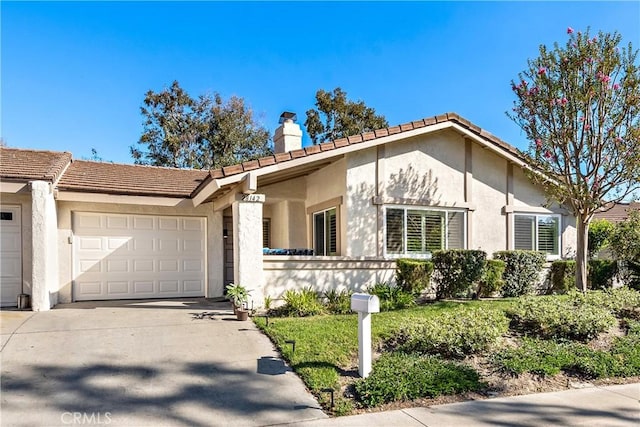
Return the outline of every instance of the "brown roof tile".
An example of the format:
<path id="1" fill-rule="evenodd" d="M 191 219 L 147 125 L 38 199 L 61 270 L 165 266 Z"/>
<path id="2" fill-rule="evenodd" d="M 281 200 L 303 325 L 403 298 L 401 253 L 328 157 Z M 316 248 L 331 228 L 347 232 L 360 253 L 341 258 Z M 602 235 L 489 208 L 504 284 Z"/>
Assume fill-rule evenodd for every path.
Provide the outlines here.
<path id="1" fill-rule="evenodd" d="M 291 160 L 291 156 L 290 152 L 285 152 L 283 153 L 279 153 L 275 154 L 275 162 L 278 163 L 285 161 Z"/>
<path id="2" fill-rule="evenodd" d="M 362 135 L 364 141 L 366 141 L 370 140 L 375 139 L 375 132 L 371 131 L 367 132 L 364 132 Z"/>
<path id="3" fill-rule="evenodd" d="M 413 126 L 412 123 L 405 123 L 400 125 L 400 129 L 402 132 L 406 131 L 413 130 Z"/>
<path id="4" fill-rule="evenodd" d="M 401 130 L 400 126 L 395 126 L 387 128 L 388 134 L 391 135 L 396 134 L 401 132 Z"/>
<path id="5" fill-rule="evenodd" d="M 321 151 L 328 151 L 336 148 L 333 142 L 331 141 L 329 142 L 327 142 L 320 144 L 320 147 Z"/>
<path id="6" fill-rule="evenodd" d="M 349 136 L 347 139 L 349 144 L 353 144 L 363 142 L 362 135 L 358 134 L 358 135 Z M 336 147 L 338 147 L 338 146 L 336 143 Z"/>
<path id="7" fill-rule="evenodd" d="M 209 171 L 157 167 L 137 165 L 129 165 L 90 161 L 74 160 L 67 169 L 58 184 L 58 189 L 85 192 L 130 195 L 176 197 L 189 197 L 194 190 L 208 175 Z"/>
<path id="8" fill-rule="evenodd" d="M 340 138 L 334 141 L 335 147 L 339 148 L 341 147 L 348 146 L 350 143 L 348 138 Z"/>
<path id="9" fill-rule="evenodd" d="M 242 163 L 243 170 L 246 171 L 254 170 L 259 168 L 260 166 L 258 161 L 257 160 L 253 160 L 251 161 L 247 161 Z"/>
<path id="10" fill-rule="evenodd" d="M 305 157 L 306 155 L 306 153 L 304 149 L 297 149 L 299 150 L 294 150 L 290 151 L 290 152 L 292 159 L 296 159 L 298 158 Z"/>
<path id="11" fill-rule="evenodd" d="M 305 147 L 305 152 L 309 155 L 319 153 L 322 151 L 318 145 L 313 145 L 311 146 Z"/>
<path id="12" fill-rule="evenodd" d="M 424 121 L 426 126 L 429 126 L 437 123 L 436 117 L 428 117 L 430 118 L 425 118 Z"/>
<path id="13" fill-rule="evenodd" d="M 222 171 L 225 176 L 228 176 L 237 174 L 243 172 L 243 169 L 241 164 L 237 164 L 235 165 L 227 166 L 222 168 Z"/>
<path id="14" fill-rule="evenodd" d="M 331 141 L 317 145 L 308 146 L 304 148 L 304 152 L 307 157 L 312 156 L 319 153 L 341 148 L 350 145 L 385 137 L 420 128 L 434 125 L 438 123 L 451 122 L 460 126 L 483 138 L 490 144 L 497 146 L 515 156 L 522 161 L 527 160 L 519 150 L 498 138 L 455 113 L 450 112 L 395 126 L 376 130 Z M 297 152 L 283 153 L 259 159 L 259 166 L 263 167 L 290 160 L 292 155 L 295 159 L 303 153 Z M 216 171 L 212 171 L 211 176 L 215 178 Z M 225 173 L 225 177 L 230 175 Z"/>
<path id="15" fill-rule="evenodd" d="M 43 180 L 51 182 L 55 182 L 71 161 L 71 153 L 36 150 L 21 149 L 4 147 L 0 147 L 0 179 L 25 182 L 32 180 Z"/>
<path id="16" fill-rule="evenodd" d="M 276 162 L 276 160 L 274 156 L 268 156 L 258 159 L 258 160 L 260 167 L 263 167 L 275 164 Z"/>
<path id="17" fill-rule="evenodd" d="M 631 211 L 640 210 L 640 202 L 631 202 L 629 203 L 617 203 L 612 206 L 610 205 L 602 209 L 605 211 L 596 212 L 594 216 L 595 219 L 605 219 L 611 222 L 616 223 L 620 222 L 626 219 Z"/>

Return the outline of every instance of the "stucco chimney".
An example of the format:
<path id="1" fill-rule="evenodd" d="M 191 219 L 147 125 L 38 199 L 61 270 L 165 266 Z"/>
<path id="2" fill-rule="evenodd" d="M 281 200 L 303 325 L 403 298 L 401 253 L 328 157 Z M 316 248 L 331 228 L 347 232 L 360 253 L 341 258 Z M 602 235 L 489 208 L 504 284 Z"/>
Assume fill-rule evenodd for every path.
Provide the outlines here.
<path id="1" fill-rule="evenodd" d="M 295 113 L 289 112 L 283 112 L 280 117 L 279 123 L 281 124 L 276 130 L 273 138 L 274 142 L 274 152 L 277 154 L 299 149 L 302 149 L 302 132 L 300 126 L 296 123 L 297 117 Z"/>

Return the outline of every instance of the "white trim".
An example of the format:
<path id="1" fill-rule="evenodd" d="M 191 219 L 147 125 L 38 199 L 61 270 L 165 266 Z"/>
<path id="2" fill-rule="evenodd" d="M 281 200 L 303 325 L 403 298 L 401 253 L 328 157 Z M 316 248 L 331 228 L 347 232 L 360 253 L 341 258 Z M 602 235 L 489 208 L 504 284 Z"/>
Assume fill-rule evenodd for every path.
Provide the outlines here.
<path id="1" fill-rule="evenodd" d="M 24 182 L 12 182 L 0 181 L 0 193 L 12 193 L 29 192 L 28 183 Z"/>
<path id="2" fill-rule="evenodd" d="M 101 193 L 89 193 L 57 190 L 56 201 L 88 202 L 93 203 L 111 203 L 120 204 L 145 205 L 179 207 L 193 207 L 192 202 L 186 198 L 175 198 L 150 196 L 116 195 Z"/>
<path id="3" fill-rule="evenodd" d="M 340 232 L 339 227 L 339 222 L 338 215 L 339 211 L 338 206 L 333 206 L 328 208 L 319 210 L 311 213 L 312 221 L 312 244 L 315 256 L 337 256 L 337 255 L 326 254 L 327 250 L 328 252 L 326 234 L 327 230 L 325 228 L 325 235 L 324 250 L 325 254 L 317 254 L 315 246 L 316 242 L 316 229 L 315 216 L 320 214 L 324 214 L 323 225 L 326 225 L 326 212 L 333 210 L 335 210 L 336 222 L 336 254 L 340 252 L 338 244 L 339 244 L 339 238 L 338 236 Z"/>
<path id="4" fill-rule="evenodd" d="M 515 250 L 515 236 L 516 232 L 515 225 L 515 216 L 527 216 L 535 218 L 535 226 L 534 247 L 533 251 L 544 252 L 538 250 L 538 218 L 543 217 L 554 217 L 558 219 L 558 234 L 557 238 L 558 254 L 551 254 L 545 252 L 547 261 L 551 261 L 561 259 L 562 249 L 562 231 L 563 223 L 561 214 L 542 212 L 538 211 L 537 213 L 528 211 L 515 211 L 511 216 L 511 226 L 513 230 L 510 243 L 511 250 Z"/>

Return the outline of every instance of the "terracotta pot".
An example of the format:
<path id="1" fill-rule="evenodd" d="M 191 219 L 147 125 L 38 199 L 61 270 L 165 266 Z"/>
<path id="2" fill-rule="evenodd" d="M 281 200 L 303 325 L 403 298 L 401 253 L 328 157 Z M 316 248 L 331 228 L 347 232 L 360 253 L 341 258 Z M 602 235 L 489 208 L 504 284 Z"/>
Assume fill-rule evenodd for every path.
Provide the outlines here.
<path id="1" fill-rule="evenodd" d="M 238 308 L 236 312 L 237 320 L 242 321 L 247 321 L 249 316 L 249 314 L 248 310 L 239 309 Z"/>

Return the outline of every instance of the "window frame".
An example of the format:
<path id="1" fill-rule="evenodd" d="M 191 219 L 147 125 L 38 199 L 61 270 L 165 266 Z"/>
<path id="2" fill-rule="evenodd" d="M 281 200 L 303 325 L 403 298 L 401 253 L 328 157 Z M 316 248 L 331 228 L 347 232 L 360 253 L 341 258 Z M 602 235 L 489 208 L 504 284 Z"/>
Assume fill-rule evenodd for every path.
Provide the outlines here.
<path id="1" fill-rule="evenodd" d="M 262 236 L 263 238 L 263 248 L 271 248 L 271 218 L 263 218 L 262 222 L 263 228 Z M 265 243 L 265 236 L 267 241 Z M 266 245 L 264 244 L 267 243 Z"/>
<path id="2" fill-rule="evenodd" d="M 561 214 L 553 213 L 522 212 L 521 212 L 514 212 L 511 221 L 512 232 L 511 241 L 511 248 L 515 251 L 516 233 L 515 221 L 517 216 L 535 217 L 535 230 L 533 238 L 534 248 L 532 250 L 545 253 L 547 260 L 557 260 L 562 258 L 562 229 L 563 223 Z M 557 218 L 558 224 L 557 242 L 558 254 L 552 254 L 538 249 L 539 245 L 538 235 L 539 236 L 538 222 L 540 218 Z"/>
<path id="3" fill-rule="evenodd" d="M 332 206 L 325 209 L 318 210 L 311 213 L 312 239 L 312 245 L 314 252 L 314 256 L 339 256 L 340 251 L 339 242 L 340 225 L 339 220 L 339 206 Z M 331 211 L 334 211 L 336 225 L 335 228 L 335 239 L 336 251 L 332 253 L 328 251 L 326 227 L 327 221 L 327 212 Z M 317 253 L 316 242 L 317 233 L 316 226 L 316 215 L 320 215 L 323 214 L 323 219 L 322 223 L 325 228 L 324 253 L 321 254 Z"/>
<path id="4" fill-rule="evenodd" d="M 382 223 L 383 227 L 383 254 L 384 258 L 396 259 L 401 258 L 431 259 L 432 253 L 425 253 L 407 252 L 408 241 L 407 236 L 407 221 L 408 211 L 420 211 L 445 212 L 445 230 L 444 234 L 445 240 L 445 249 L 448 249 L 449 235 L 449 213 L 462 213 L 462 249 L 467 249 L 467 242 L 468 226 L 467 221 L 469 209 L 442 207 L 407 205 L 385 205 L 382 213 L 383 217 Z M 403 248 L 402 253 L 390 253 L 387 249 L 387 211 L 390 209 L 403 210 L 403 228 L 402 232 L 403 244 Z"/>

